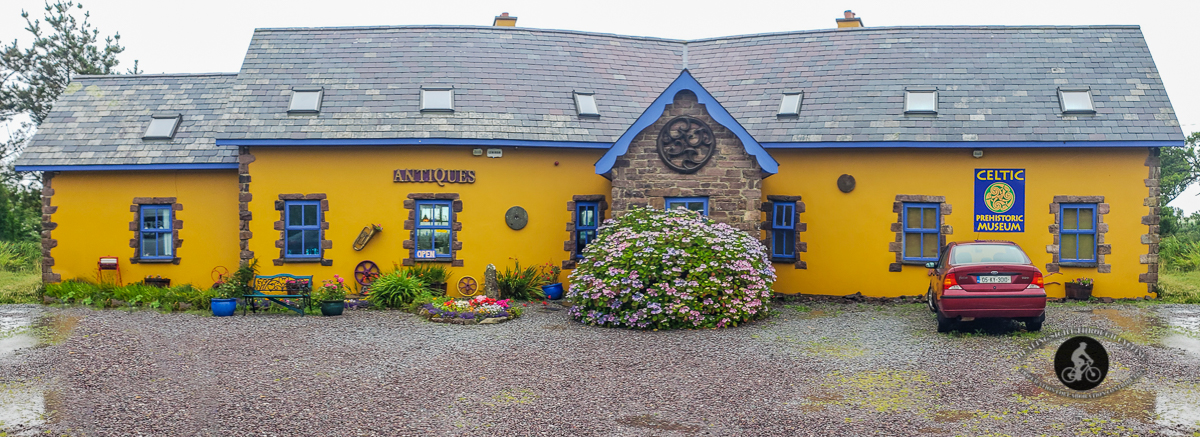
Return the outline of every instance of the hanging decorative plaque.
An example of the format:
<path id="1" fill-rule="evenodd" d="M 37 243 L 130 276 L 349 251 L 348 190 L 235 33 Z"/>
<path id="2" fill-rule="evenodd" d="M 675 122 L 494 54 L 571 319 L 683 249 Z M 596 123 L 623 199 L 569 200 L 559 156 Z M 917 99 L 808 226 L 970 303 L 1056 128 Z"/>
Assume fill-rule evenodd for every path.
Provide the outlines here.
<path id="1" fill-rule="evenodd" d="M 702 120 L 687 116 L 679 116 L 668 122 L 660 132 L 657 146 L 660 157 L 669 168 L 681 173 L 694 173 L 706 164 L 716 152 L 714 133 Z"/>

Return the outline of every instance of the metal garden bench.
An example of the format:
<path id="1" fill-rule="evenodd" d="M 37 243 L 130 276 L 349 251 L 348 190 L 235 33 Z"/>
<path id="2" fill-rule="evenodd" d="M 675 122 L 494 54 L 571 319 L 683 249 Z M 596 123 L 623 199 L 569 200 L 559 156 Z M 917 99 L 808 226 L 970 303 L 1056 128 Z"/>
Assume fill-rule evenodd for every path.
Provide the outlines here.
<path id="1" fill-rule="evenodd" d="M 251 284 L 252 293 L 243 295 L 244 302 L 243 309 L 244 316 L 247 308 L 257 313 L 257 307 L 253 305 L 254 299 L 265 299 L 287 308 L 303 316 L 304 310 L 311 305 L 312 276 L 300 276 L 289 274 L 278 274 L 269 276 L 256 275 Z M 303 301 L 302 306 L 284 301 L 284 299 L 297 299 Z"/>

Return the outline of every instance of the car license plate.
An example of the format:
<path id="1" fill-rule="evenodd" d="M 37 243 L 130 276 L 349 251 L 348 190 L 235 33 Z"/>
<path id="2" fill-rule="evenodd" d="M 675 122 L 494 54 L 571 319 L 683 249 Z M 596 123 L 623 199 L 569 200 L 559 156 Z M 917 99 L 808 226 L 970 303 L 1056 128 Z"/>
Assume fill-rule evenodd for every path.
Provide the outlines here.
<path id="1" fill-rule="evenodd" d="M 1012 282 L 1011 276 L 978 276 L 978 283 L 983 284 L 1007 284 Z"/>

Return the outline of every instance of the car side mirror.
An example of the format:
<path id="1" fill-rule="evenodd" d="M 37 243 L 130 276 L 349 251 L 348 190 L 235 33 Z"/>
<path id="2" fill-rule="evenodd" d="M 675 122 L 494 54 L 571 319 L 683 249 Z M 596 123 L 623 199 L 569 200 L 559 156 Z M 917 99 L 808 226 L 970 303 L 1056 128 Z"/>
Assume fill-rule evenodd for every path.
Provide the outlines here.
<path id="1" fill-rule="evenodd" d="M 926 268 L 931 269 L 935 269 L 936 267 L 936 262 L 927 262 L 925 265 Z"/>

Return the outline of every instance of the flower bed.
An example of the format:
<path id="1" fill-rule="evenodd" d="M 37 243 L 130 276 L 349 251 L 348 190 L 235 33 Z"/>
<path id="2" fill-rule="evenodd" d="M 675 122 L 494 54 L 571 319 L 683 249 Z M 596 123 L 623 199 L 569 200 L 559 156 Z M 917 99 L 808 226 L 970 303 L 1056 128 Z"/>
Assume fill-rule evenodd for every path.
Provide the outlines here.
<path id="1" fill-rule="evenodd" d="M 768 302 L 776 275 L 763 245 L 749 234 L 689 211 L 635 209 L 600 227 L 597 238 L 584 249 L 584 256 L 571 276 L 572 285 L 568 297 L 573 305 L 569 313 L 581 322 L 595 325 L 641 329 L 656 329 L 735 326 L 740 323 L 765 317 L 769 311 Z"/>
<path id="2" fill-rule="evenodd" d="M 461 324 L 489 324 L 498 323 L 519 317 L 521 312 L 520 308 L 511 306 L 508 299 L 498 300 L 482 296 L 477 296 L 470 299 L 441 298 L 423 305 L 417 313 L 434 322 Z"/>

